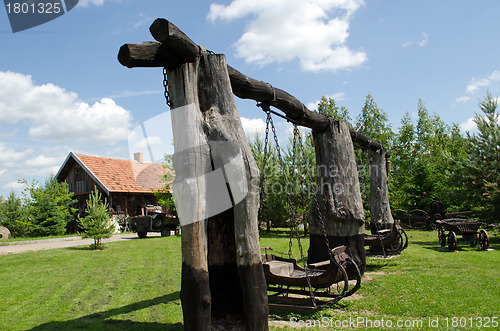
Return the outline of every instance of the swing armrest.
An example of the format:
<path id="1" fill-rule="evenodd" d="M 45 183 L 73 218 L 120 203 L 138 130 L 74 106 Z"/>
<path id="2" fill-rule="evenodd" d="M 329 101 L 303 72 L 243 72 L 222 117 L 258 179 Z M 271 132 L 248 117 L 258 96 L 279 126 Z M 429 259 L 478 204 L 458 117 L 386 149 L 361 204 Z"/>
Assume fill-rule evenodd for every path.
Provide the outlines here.
<path id="1" fill-rule="evenodd" d="M 308 265 L 308 266 L 312 268 L 316 268 L 316 269 L 324 266 L 328 266 L 330 264 L 330 260 L 325 260 L 327 261 L 316 262 L 318 263 L 312 263 Z"/>

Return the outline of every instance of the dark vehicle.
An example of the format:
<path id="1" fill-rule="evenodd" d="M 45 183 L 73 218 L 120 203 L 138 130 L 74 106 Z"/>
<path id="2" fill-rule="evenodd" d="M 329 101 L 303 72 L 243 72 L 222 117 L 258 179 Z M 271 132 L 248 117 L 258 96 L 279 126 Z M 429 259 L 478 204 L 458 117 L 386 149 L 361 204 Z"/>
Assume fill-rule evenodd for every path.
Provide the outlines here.
<path id="1" fill-rule="evenodd" d="M 137 233 L 140 238 L 146 238 L 148 232 L 160 232 L 162 236 L 170 236 L 172 230 L 177 234 L 179 234 L 179 221 L 177 217 L 172 215 L 169 215 L 163 212 L 161 207 L 157 206 L 148 206 L 146 209 L 146 216 L 138 216 L 132 217 L 131 223 L 132 225 L 132 231 Z"/>

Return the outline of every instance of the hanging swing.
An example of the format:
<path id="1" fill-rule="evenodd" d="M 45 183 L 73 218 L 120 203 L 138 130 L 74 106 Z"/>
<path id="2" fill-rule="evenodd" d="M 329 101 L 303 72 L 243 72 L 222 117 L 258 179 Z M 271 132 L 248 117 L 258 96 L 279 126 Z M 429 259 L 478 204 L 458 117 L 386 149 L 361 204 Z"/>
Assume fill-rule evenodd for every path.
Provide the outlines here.
<path id="1" fill-rule="evenodd" d="M 315 206 L 318 210 L 330 259 L 322 262 L 306 265 L 298 228 L 292 196 L 295 192 L 289 192 L 283 159 L 271 114 L 283 117 L 294 125 L 294 131 L 292 149 L 292 171 L 295 171 L 296 149 L 298 140 L 302 158 L 306 159 L 301 137 L 296 122 L 271 110 L 268 104 L 257 104 L 267 113 L 263 166 L 261 174 L 261 184 L 259 218 L 262 219 L 265 190 L 265 176 L 267 156 L 269 141 L 269 127 L 272 131 L 278 159 L 281 170 L 290 211 L 290 236 L 288 257 L 282 257 L 283 253 L 276 252 L 268 247 L 260 249 L 264 252 L 261 256 L 268 289 L 275 294 L 269 295 L 269 307 L 276 310 L 313 311 L 329 306 L 354 293 L 361 286 L 361 274 L 356 264 L 350 256 L 348 248 L 342 246 L 331 249 L 329 243 L 326 231 L 316 198 L 314 198 Z M 292 242 L 293 234 L 295 235 L 301 257 L 302 267 L 292 256 Z M 354 286 L 349 290 L 349 276 L 346 270 L 349 267 L 355 271 L 355 275 L 351 278 L 355 280 Z M 308 178 L 311 183 L 309 167 L 305 165 Z M 326 300 L 320 300 L 315 297 L 330 298 Z M 290 297 L 289 294 L 302 295 Z"/>

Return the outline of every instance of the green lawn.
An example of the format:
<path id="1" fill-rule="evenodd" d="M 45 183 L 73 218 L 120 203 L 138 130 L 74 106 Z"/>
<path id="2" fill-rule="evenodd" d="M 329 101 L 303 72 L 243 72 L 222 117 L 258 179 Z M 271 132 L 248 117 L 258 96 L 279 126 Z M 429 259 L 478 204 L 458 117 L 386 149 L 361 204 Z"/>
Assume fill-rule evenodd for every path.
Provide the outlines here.
<path id="1" fill-rule="evenodd" d="M 104 251 L 91 251 L 85 247 L 69 248 L 0 256 L 0 330 L 104 329 L 109 330 L 169 330 L 182 329 L 182 312 L 179 299 L 181 258 L 179 236 L 109 243 Z M 391 323 L 394 329 L 397 323 L 414 323 L 415 329 L 442 330 L 465 324 L 464 330 L 470 329 L 469 325 L 487 324 L 487 318 L 496 317 L 495 321 L 500 324 L 500 243 L 499 237 L 491 239 L 494 251 L 482 252 L 459 243 L 459 250 L 453 253 L 440 248 L 437 239 L 437 232 L 408 231 L 411 246 L 400 255 L 389 259 L 367 258 L 368 269 L 355 299 L 343 300 L 331 309 L 312 315 L 287 314 L 271 315 L 272 325 L 296 326 L 311 323 L 332 326 L 356 322 L 358 327 L 363 327 L 365 323 Z M 275 233 L 270 235 L 263 234 L 260 244 L 284 251 L 288 250 L 287 233 Z M 438 328 L 429 327 L 429 322 L 434 323 L 438 322 Z M 302 240 L 307 254 L 307 240 Z M 494 326 L 493 319 L 488 324 Z"/>

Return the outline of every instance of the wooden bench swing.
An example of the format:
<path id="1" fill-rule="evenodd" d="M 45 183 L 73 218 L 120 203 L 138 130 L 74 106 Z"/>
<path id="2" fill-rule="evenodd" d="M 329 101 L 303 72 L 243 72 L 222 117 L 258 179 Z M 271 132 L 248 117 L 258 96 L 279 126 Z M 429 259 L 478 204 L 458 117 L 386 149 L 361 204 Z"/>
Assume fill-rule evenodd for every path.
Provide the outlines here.
<path id="1" fill-rule="evenodd" d="M 347 246 L 341 246 L 331 249 L 322 217 L 320 215 L 320 221 L 324 230 L 326 244 L 329 254 L 329 260 L 306 265 L 305 259 L 299 233 L 292 196 L 293 192 L 289 192 L 284 165 L 271 113 L 284 118 L 294 125 L 292 151 L 293 166 L 295 166 L 297 144 L 304 160 L 305 154 L 297 123 L 293 120 L 272 111 L 268 104 L 261 103 L 257 104 L 267 113 L 263 168 L 261 174 L 261 184 L 259 217 L 261 221 L 265 191 L 265 179 L 269 134 L 270 127 L 275 141 L 279 163 L 285 186 L 285 190 L 290 208 L 291 215 L 290 222 L 290 236 L 288 257 L 284 257 L 285 253 L 277 252 L 270 247 L 261 247 L 261 253 L 264 273 L 270 294 L 268 298 L 270 309 L 285 311 L 295 311 L 312 312 L 332 305 L 344 298 L 353 294 L 358 290 L 361 284 L 361 274 L 357 265 L 350 255 Z M 292 256 L 292 240 L 294 233 L 297 241 L 303 266 Z M 312 180 L 308 166 L 304 164 L 309 181 Z M 353 277 L 349 277 L 347 269 L 355 271 Z M 349 289 L 349 279 L 354 279 L 354 285 Z M 321 300 L 316 297 L 327 298 Z"/>
<path id="2" fill-rule="evenodd" d="M 408 238 L 406 233 L 400 224 L 400 220 L 394 220 L 394 222 L 389 229 L 377 229 L 375 234 L 365 234 L 364 240 L 365 242 L 365 246 L 369 246 L 368 252 L 374 255 L 379 255 L 381 254 L 385 257 L 401 253 L 408 245 Z"/>

